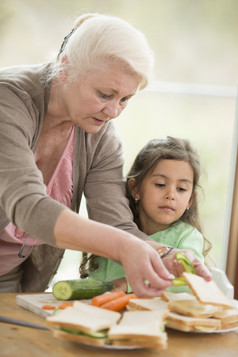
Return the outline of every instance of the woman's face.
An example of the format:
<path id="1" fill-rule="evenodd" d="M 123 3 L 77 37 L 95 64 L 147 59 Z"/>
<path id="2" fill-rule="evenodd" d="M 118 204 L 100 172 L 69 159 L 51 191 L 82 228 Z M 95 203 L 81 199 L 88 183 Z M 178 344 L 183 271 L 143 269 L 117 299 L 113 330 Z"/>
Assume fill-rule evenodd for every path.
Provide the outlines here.
<path id="1" fill-rule="evenodd" d="M 127 105 L 129 100 L 135 93 L 139 83 L 137 75 L 133 74 L 118 64 L 109 63 L 98 66 L 90 71 L 77 81 L 78 82 L 67 81 L 67 75 L 62 86 L 62 101 L 61 103 L 62 109 L 65 113 L 67 118 L 75 124 L 76 124 L 88 133 L 97 133 L 103 125 L 112 119 L 117 117 Z"/>
<path id="2" fill-rule="evenodd" d="M 136 196 L 139 200 L 139 216 L 143 231 L 149 235 L 167 228 L 181 217 L 187 208 L 189 208 L 192 203 L 193 181 L 194 177 L 191 165 L 185 161 L 162 159 L 156 166 L 143 180 L 137 195 Z"/>

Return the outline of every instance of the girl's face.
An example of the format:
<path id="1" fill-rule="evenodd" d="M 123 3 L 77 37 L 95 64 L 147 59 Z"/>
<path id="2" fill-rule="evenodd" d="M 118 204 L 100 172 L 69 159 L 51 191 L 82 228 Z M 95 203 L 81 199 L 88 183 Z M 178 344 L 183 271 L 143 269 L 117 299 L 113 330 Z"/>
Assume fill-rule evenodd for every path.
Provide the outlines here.
<path id="1" fill-rule="evenodd" d="M 63 84 L 62 89 L 61 102 L 62 110 L 67 118 L 72 122 L 80 127 L 88 133 L 97 133 L 103 125 L 112 119 L 117 117 L 127 105 L 128 101 L 136 92 L 139 82 L 138 78 L 136 75 L 129 72 L 121 65 L 113 63 L 104 64 L 105 63 L 89 71 L 81 78 L 77 82 L 67 81 L 67 74 L 65 74 L 66 80 L 62 80 Z"/>
<path id="2" fill-rule="evenodd" d="M 139 199 L 139 214 L 142 230 L 148 235 L 149 235 L 167 228 L 182 216 L 186 209 L 190 207 L 192 203 L 193 177 L 193 171 L 191 165 L 185 161 L 172 160 L 162 159 L 156 166 L 143 180 L 139 189 L 134 197 Z"/>

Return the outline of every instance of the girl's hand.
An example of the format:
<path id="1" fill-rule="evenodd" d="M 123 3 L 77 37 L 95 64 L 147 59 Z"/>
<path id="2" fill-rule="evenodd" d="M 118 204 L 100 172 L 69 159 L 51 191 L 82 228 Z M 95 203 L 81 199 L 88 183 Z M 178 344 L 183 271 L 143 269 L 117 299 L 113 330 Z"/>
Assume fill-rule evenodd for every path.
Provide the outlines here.
<path id="1" fill-rule="evenodd" d="M 167 256 L 162 259 L 163 262 L 166 267 L 169 271 L 171 273 L 176 277 L 180 277 L 184 271 L 182 264 L 177 261 L 176 258 L 176 253 L 179 252 L 187 256 L 187 257 L 193 265 L 196 274 L 202 277 L 206 280 L 209 281 L 212 279 L 211 274 L 208 269 L 195 255 L 193 251 L 189 250 L 183 250 L 173 249 Z"/>
<path id="2" fill-rule="evenodd" d="M 127 293 L 127 281 L 125 277 L 123 277 L 121 278 L 115 279 L 111 281 L 113 283 L 114 287 L 112 291 L 113 292 L 119 291 L 123 291 L 123 292 Z"/>

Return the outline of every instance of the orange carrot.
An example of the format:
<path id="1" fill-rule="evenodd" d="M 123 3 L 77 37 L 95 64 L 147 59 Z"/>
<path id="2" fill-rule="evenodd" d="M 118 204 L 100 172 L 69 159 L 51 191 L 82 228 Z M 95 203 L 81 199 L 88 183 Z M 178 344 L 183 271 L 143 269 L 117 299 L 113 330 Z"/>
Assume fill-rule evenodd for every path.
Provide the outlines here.
<path id="1" fill-rule="evenodd" d="M 64 309 L 68 307 L 73 306 L 73 302 L 70 302 L 66 301 L 64 302 L 60 305 L 57 307 L 60 309 Z"/>
<path id="2" fill-rule="evenodd" d="M 112 300 L 100 306 L 102 308 L 114 311 L 121 311 L 128 303 L 130 299 L 132 299 L 136 298 L 136 295 L 132 293 L 130 294 L 125 294 L 125 295 Z"/>
<path id="3" fill-rule="evenodd" d="M 110 301 L 120 297 L 127 295 L 122 291 L 115 291 L 117 292 L 108 293 L 96 296 L 92 298 L 91 303 L 94 306 L 100 306 Z"/>
<path id="4" fill-rule="evenodd" d="M 54 310 L 55 308 L 55 306 L 51 305 L 44 305 L 43 304 L 42 309 L 47 310 Z"/>

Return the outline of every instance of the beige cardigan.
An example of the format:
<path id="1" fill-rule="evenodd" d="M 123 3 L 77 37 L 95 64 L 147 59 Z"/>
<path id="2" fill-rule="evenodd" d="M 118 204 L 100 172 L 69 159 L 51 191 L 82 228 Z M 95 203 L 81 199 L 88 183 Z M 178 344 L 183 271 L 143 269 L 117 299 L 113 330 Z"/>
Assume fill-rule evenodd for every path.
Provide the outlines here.
<path id="1" fill-rule="evenodd" d="M 33 292 L 39 292 L 45 290 L 52 276 L 56 271 L 64 251 L 56 247 L 53 231 L 57 217 L 65 207 L 51 198 L 47 196 L 42 176 L 35 163 L 34 154 L 49 100 L 50 86 L 45 84 L 44 77 L 50 65 L 45 63 L 40 65 L 11 67 L 0 70 L 0 232 L 11 221 L 18 227 L 31 235 L 45 242 L 47 244 L 35 247 L 31 255 L 23 264 L 22 291 Z M 73 167 L 73 189 L 72 210 L 78 213 L 82 194 L 85 194 L 89 218 L 126 230 L 144 239 L 149 238 L 139 231 L 133 222 L 133 218 L 125 194 L 124 181 L 122 177 L 123 160 L 121 142 L 115 130 L 113 123 L 109 122 L 96 134 L 88 134 L 76 126 Z"/>

